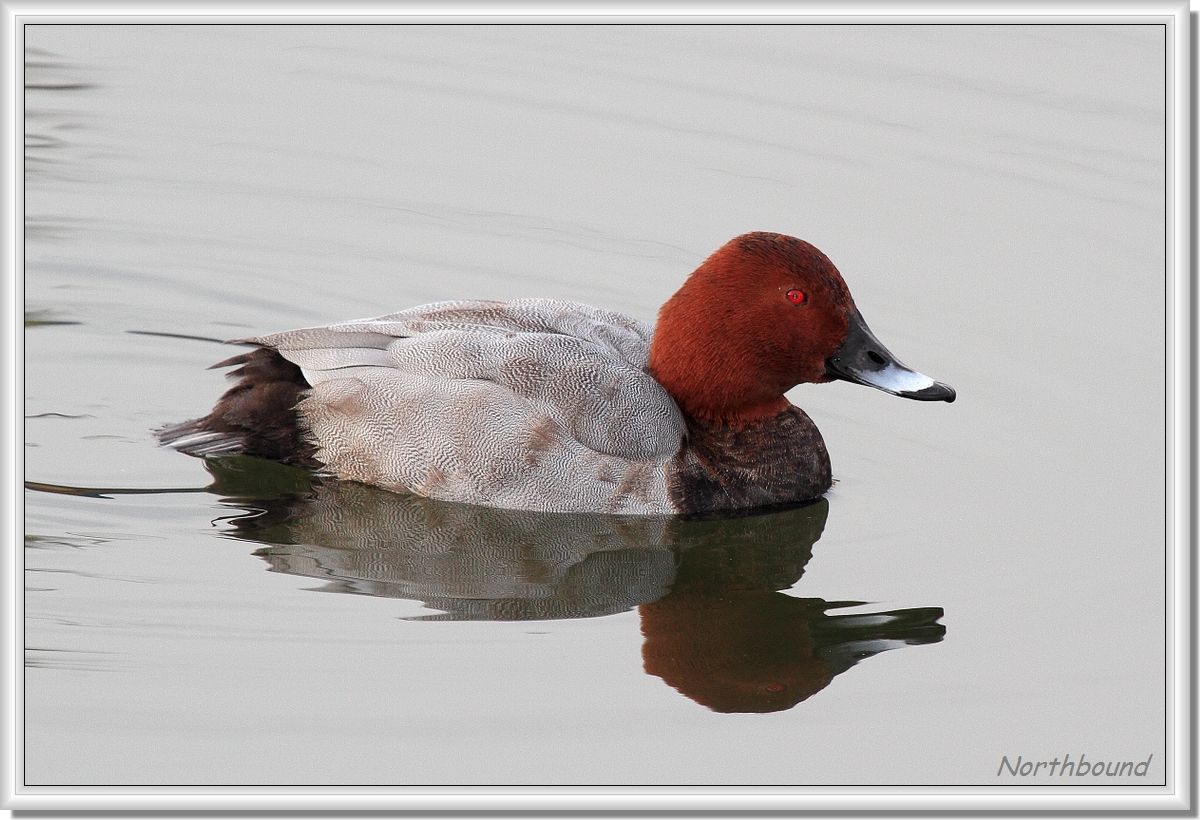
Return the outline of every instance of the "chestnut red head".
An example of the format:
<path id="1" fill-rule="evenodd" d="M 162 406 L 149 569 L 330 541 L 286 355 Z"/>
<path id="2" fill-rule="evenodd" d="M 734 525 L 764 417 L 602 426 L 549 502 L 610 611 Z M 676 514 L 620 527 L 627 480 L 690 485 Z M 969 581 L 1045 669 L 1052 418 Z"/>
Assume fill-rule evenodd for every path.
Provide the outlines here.
<path id="1" fill-rule="evenodd" d="M 650 353 L 650 370 L 691 416 L 732 421 L 750 420 L 779 412 L 789 406 L 782 393 L 800 383 L 847 379 L 910 398 L 953 400 L 953 390 L 904 367 L 870 334 L 838 269 L 819 249 L 801 239 L 776 233 L 756 232 L 735 237 L 711 255 L 661 308 Z"/>

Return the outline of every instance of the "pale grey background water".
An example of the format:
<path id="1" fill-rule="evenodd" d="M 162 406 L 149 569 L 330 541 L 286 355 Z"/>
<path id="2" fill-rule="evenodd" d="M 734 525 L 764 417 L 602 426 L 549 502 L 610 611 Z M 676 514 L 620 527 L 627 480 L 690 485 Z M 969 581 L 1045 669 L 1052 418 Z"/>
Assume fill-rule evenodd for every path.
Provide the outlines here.
<path id="1" fill-rule="evenodd" d="M 25 493 L 25 779 L 28 784 L 898 784 L 993 784 L 1001 756 L 1154 759 L 1146 784 L 1164 777 L 1164 679 L 1164 34 L 1152 26 L 337 26 L 40 26 L 26 28 L 25 479 L 46 486 Z M 543 595 L 579 556 L 534 542 L 489 564 L 465 541 L 400 567 L 370 557 L 349 582 L 328 528 L 369 538 L 441 537 L 442 513 L 419 520 L 323 496 L 285 539 L 243 532 L 230 519 L 255 506 L 215 487 L 199 461 L 157 448 L 150 429 L 204 412 L 224 383 L 206 367 L 229 352 L 206 340 L 376 314 L 447 297 L 562 296 L 621 310 L 646 320 L 710 250 L 744 230 L 780 230 L 815 242 L 839 265 L 874 331 L 902 360 L 958 388 L 955 405 L 911 403 L 845 383 L 797 388 L 791 395 L 822 427 L 839 481 L 806 572 L 787 597 L 870 602 L 849 612 L 944 607 L 945 639 L 869 657 L 793 708 L 768 714 L 722 714 L 703 707 L 642 668 L 648 616 L 627 608 L 671 586 L 675 535 L 604 532 L 641 550 L 628 578 L 594 561 L 584 597 L 613 614 L 534 621 L 417 621 L 434 592 L 465 607 Z M 794 521 L 768 518 L 716 536 L 716 549 L 789 542 Z M 484 567 L 457 589 L 439 588 L 448 556 Z M 198 489 L 191 493 L 68 495 L 53 488 Z M 488 519 L 467 527 L 485 547 L 495 537 Z"/>

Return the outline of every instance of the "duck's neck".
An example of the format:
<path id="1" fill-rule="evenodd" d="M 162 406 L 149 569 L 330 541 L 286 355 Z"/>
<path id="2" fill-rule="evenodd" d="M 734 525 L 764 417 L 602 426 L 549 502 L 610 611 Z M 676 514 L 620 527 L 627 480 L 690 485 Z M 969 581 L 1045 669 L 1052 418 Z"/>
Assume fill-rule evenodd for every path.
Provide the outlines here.
<path id="1" fill-rule="evenodd" d="M 649 361 L 649 373 L 668 390 L 686 415 L 702 422 L 739 426 L 771 419 L 792 406 L 783 394 L 791 385 L 785 377 L 762 366 L 764 355 L 761 343 L 747 335 L 729 331 L 729 325 L 709 312 L 698 314 L 702 307 L 691 305 L 681 290 L 662 310 L 652 340 Z"/>

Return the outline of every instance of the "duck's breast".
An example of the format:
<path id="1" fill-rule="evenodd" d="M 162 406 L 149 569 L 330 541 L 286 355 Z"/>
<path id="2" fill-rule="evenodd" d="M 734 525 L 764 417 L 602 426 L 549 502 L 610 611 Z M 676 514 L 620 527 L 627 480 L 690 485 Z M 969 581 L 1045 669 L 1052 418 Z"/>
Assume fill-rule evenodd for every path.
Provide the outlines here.
<path id="1" fill-rule="evenodd" d="M 668 497 L 664 465 L 679 451 L 686 427 L 673 398 L 645 371 L 651 329 L 623 315 L 556 299 L 504 302 L 450 302 L 424 306 L 378 318 L 280 333 L 249 340 L 275 349 L 301 367 L 312 389 L 298 406 L 300 418 L 317 447 L 317 458 L 337 476 L 448 500 L 524 509 L 661 513 L 676 512 Z"/>

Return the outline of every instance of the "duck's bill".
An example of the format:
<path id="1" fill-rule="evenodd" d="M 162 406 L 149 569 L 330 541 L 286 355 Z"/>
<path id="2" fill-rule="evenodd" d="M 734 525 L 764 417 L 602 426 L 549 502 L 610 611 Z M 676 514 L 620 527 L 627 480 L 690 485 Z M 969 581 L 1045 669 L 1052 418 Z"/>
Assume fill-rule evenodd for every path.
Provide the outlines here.
<path id="1" fill-rule="evenodd" d="M 900 397 L 917 400 L 954 402 L 956 395 L 953 388 L 907 367 L 897 359 L 879 342 L 865 322 L 856 307 L 851 314 L 847 337 L 839 349 L 826 362 L 827 374 L 832 377 L 875 388 Z"/>

